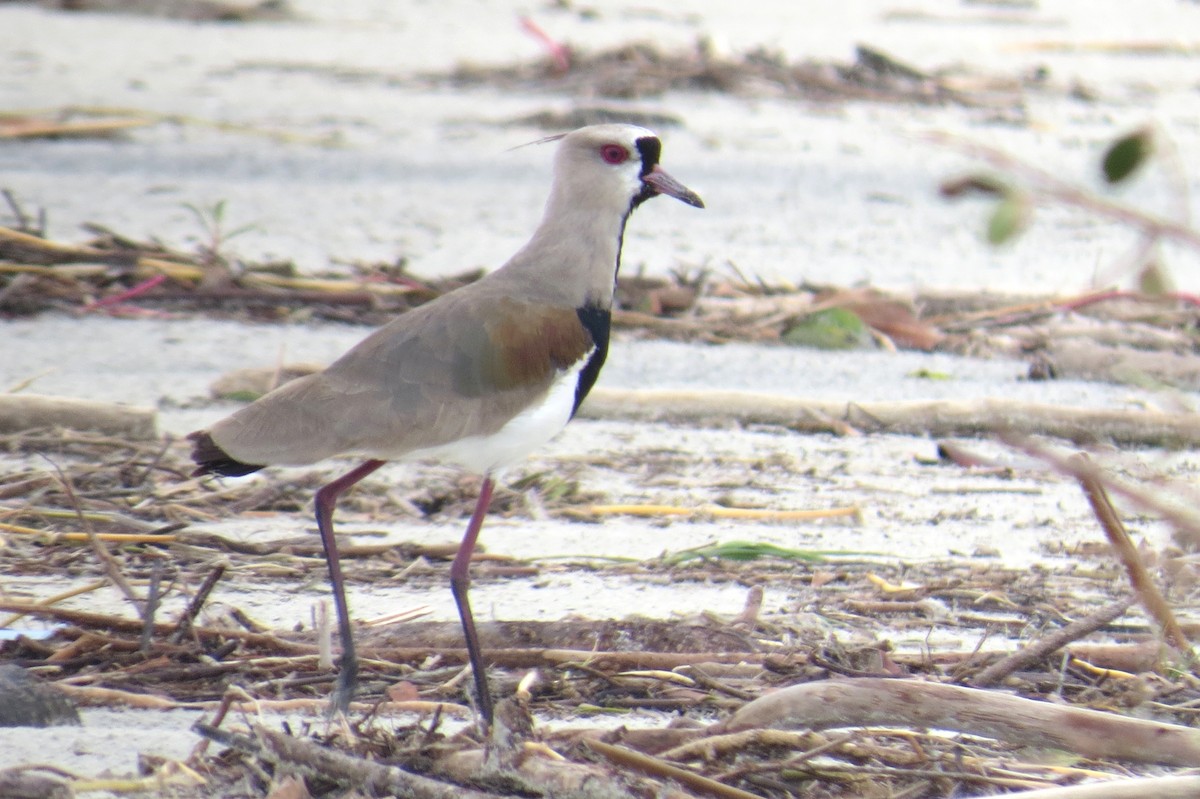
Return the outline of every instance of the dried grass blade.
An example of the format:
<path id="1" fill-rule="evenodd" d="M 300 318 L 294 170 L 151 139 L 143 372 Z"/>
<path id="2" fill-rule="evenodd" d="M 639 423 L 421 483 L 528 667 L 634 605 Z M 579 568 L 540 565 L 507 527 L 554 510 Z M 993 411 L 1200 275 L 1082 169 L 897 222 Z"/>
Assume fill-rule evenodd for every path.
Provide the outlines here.
<path id="1" fill-rule="evenodd" d="M 632 750 L 591 739 L 585 739 L 584 744 L 603 756 L 615 765 L 625 768 L 631 768 L 657 778 L 673 780 L 693 789 L 725 799 L 762 799 L 759 795 L 744 791 L 670 764 L 658 759 Z"/>
<path id="2" fill-rule="evenodd" d="M 1132 586 L 1146 611 L 1159 623 L 1168 642 L 1184 653 L 1191 654 L 1191 644 L 1180 627 L 1168 603 L 1147 571 L 1138 551 L 1110 500 L 1103 484 L 1096 476 L 1093 471 L 1083 467 L 1074 474 L 1079 482 L 1118 559 L 1127 572 Z M 1090 464 L 1086 456 L 1078 455 L 1069 460 L 1076 464 Z"/>

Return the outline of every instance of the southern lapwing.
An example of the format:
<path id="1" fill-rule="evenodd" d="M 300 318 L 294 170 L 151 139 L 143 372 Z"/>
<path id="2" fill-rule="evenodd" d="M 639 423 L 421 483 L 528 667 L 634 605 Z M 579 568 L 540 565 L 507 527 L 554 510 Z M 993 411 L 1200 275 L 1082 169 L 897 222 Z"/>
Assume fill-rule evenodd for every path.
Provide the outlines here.
<path id="1" fill-rule="evenodd" d="M 483 720 L 490 726 L 493 706 L 468 598 L 470 559 L 491 498 L 496 475 L 554 437 L 572 417 L 594 383 L 607 355 L 612 301 L 626 222 L 635 207 L 661 193 L 702 209 L 701 198 L 666 173 L 659 165 L 661 144 L 654 132 L 628 124 L 586 127 L 558 137 L 553 186 L 541 222 L 529 242 L 502 267 L 483 278 L 402 315 L 378 329 L 326 369 L 284 385 L 208 428 L 191 434 L 195 474 L 244 475 L 272 465 L 300 466 L 337 456 L 363 457 L 363 463 L 316 492 L 315 507 L 335 600 L 342 654 L 334 705 L 345 710 L 354 692 L 358 667 L 332 519 L 338 496 L 389 460 L 431 460 L 454 464 L 484 476 L 478 501 L 450 571 L 451 588 L 459 610 Z"/>

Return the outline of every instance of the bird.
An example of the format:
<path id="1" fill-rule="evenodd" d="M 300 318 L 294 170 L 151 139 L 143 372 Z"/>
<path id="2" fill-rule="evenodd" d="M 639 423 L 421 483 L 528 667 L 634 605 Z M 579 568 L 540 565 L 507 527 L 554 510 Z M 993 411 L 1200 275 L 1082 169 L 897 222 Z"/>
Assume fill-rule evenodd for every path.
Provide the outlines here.
<path id="1" fill-rule="evenodd" d="M 388 321 L 323 370 L 289 382 L 206 428 L 189 434 L 196 475 L 241 476 L 272 466 L 307 466 L 333 457 L 360 457 L 362 463 L 315 491 L 315 516 L 327 563 L 342 650 L 331 707 L 346 712 L 357 685 L 358 663 L 332 519 L 339 496 L 389 461 L 426 461 L 450 464 L 483 477 L 478 498 L 450 570 L 450 586 L 459 614 L 475 688 L 477 710 L 488 728 L 495 710 L 468 596 L 470 560 L 499 474 L 553 438 L 575 414 L 595 382 L 607 356 L 613 299 L 627 219 L 645 201 L 662 194 L 703 209 L 701 198 L 661 168 L 661 139 L 649 129 L 627 123 L 584 127 L 541 140 L 556 143 L 552 185 L 540 222 L 529 241 L 496 271 Z"/>

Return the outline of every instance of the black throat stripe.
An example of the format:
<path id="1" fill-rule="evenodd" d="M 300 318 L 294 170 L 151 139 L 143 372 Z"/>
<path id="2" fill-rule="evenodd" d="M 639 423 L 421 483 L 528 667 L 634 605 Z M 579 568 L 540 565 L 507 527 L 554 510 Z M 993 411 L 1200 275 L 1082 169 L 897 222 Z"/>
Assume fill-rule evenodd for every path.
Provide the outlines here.
<path id="1" fill-rule="evenodd" d="M 611 311 L 594 306 L 585 306 L 577 309 L 580 320 L 589 331 L 598 348 L 581 373 L 576 398 L 575 411 L 594 383 L 606 357 L 609 335 Z M 629 208 L 620 222 L 617 238 L 617 255 L 614 267 L 614 286 L 620 269 L 625 228 L 629 217 L 638 206 L 657 195 L 657 191 L 648 183 L 643 182 L 639 191 L 631 198 Z M 635 144 L 641 159 L 640 177 L 645 177 L 658 165 L 661 154 L 661 141 L 652 135 L 636 139 Z"/>
<path id="2" fill-rule="evenodd" d="M 639 177 L 645 177 L 658 165 L 661 154 L 661 141 L 656 137 L 643 137 L 636 140 L 635 145 L 641 157 L 641 165 Z M 641 188 L 631 199 L 629 213 L 646 201 L 657 195 L 656 190 L 651 185 L 643 182 Z M 624 220 L 622 226 L 622 233 L 624 226 Z"/>
<path id="3" fill-rule="evenodd" d="M 641 157 L 641 166 L 640 177 L 644 177 L 659 163 L 661 155 L 661 141 L 656 137 L 641 137 L 636 140 L 635 145 Z"/>
<path id="4" fill-rule="evenodd" d="M 574 403 L 571 414 L 572 419 L 593 386 L 606 359 L 609 343 L 611 323 L 611 310 L 595 304 L 590 304 L 577 308 L 576 312 L 579 320 L 592 337 L 594 348 L 591 355 L 579 374 Z"/>

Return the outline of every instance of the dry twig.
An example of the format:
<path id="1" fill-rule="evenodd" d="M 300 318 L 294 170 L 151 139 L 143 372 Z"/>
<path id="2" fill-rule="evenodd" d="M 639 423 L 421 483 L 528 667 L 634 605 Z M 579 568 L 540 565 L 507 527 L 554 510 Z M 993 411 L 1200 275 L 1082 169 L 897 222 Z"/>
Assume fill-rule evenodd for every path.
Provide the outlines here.
<path id="1" fill-rule="evenodd" d="M 1109 604 L 1083 618 L 1070 624 L 1023 647 L 1011 655 L 983 669 L 970 679 L 971 685 L 977 688 L 985 688 L 1000 682 L 1014 672 L 1027 667 L 1067 645 L 1093 632 L 1120 617 L 1135 601 L 1132 596 Z"/>

